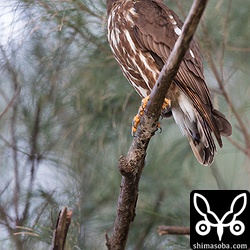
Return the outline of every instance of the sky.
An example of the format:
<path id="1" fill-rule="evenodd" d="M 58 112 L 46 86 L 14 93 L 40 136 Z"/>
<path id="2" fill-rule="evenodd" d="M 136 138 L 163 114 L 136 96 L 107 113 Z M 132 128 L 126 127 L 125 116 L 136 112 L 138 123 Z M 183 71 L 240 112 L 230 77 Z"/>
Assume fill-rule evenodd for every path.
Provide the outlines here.
<path id="1" fill-rule="evenodd" d="M 2 46 L 4 50 L 10 48 L 12 43 L 18 44 L 22 45 L 24 41 L 25 43 L 25 38 L 29 35 L 29 31 L 26 27 L 28 19 L 24 18 L 24 11 L 22 11 L 22 7 L 14 0 L 0 0 L 0 46 Z M 56 168 L 52 166 L 50 166 L 45 162 L 39 165 L 39 168 L 37 174 L 37 186 L 42 188 L 47 189 L 53 190 L 61 187 L 66 180 L 63 180 L 63 177 L 60 176 Z M 4 76 L 0 75 L 2 78 L 0 81 L 3 85 L 0 85 L 0 90 L 4 89 L 5 94 L 6 92 L 10 92 L 10 96 L 11 98 L 12 91 L 5 86 L 8 84 L 8 81 L 4 80 Z M 6 100 L 5 102 L 0 94 L 0 115 L 6 107 Z M 12 172 L 11 165 L 7 172 L 5 176 L 2 177 L 6 180 L 11 178 Z M 55 182 L 55 174 L 58 177 Z M 1 235 L 0 238 L 1 239 L 5 236 Z M 8 138 L 7 133 L 4 137 Z M 0 61 L 1 59 L 1 53 L 0 55 Z M 22 167 L 22 164 L 19 165 Z M 20 7 L 20 9 L 17 8 Z"/>
<path id="2" fill-rule="evenodd" d="M 22 42 L 22 40 L 25 34 L 23 31 L 25 30 L 24 25 L 25 27 L 25 22 L 23 18 L 24 14 L 21 10 L 21 8 L 19 9 L 20 5 L 14 0 L 1 0 L 0 7 L 0 41 L 1 45 L 6 45 L 14 40 L 20 42 L 18 43 Z"/>

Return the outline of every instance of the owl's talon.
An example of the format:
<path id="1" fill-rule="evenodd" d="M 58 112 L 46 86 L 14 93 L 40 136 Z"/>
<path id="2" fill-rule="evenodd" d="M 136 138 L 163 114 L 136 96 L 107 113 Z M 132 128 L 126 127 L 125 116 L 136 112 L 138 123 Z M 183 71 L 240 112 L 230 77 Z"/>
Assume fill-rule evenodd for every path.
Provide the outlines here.
<path id="1" fill-rule="evenodd" d="M 157 128 L 159 131 L 160 134 L 162 131 L 161 124 L 159 123 L 157 124 Z"/>
<path id="2" fill-rule="evenodd" d="M 132 130 L 131 132 L 132 136 L 135 136 L 135 134 L 137 130 L 138 126 L 140 122 L 140 117 L 143 113 L 141 115 L 141 112 L 139 108 L 138 114 L 135 116 L 134 117 L 132 123 Z"/>
<path id="3" fill-rule="evenodd" d="M 131 132 L 132 136 L 135 136 L 135 134 L 139 125 L 141 116 L 143 115 L 147 104 L 149 99 L 149 96 L 143 98 L 141 102 L 141 106 L 139 108 L 138 112 L 134 118 L 133 117 L 132 126 L 132 130 Z M 162 106 L 162 110 L 169 110 L 171 107 L 171 101 L 169 99 L 165 98 L 163 103 Z M 161 134 L 162 130 L 159 122 L 158 124 L 158 130 L 159 128 Z"/>
<path id="4" fill-rule="evenodd" d="M 143 98 L 141 102 L 141 104 L 139 108 L 138 113 L 134 117 L 132 123 L 132 130 L 131 132 L 132 136 L 135 136 L 135 134 L 139 125 L 141 116 L 144 114 L 144 111 L 148 102 L 149 98 L 149 96 L 148 96 L 144 98 Z"/>
<path id="5" fill-rule="evenodd" d="M 162 110 L 167 110 L 165 109 L 170 110 L 171 106 L 171 100 L 170 100 L 166 98 L 164 98 L 164 101 L 162 105 Z"/>

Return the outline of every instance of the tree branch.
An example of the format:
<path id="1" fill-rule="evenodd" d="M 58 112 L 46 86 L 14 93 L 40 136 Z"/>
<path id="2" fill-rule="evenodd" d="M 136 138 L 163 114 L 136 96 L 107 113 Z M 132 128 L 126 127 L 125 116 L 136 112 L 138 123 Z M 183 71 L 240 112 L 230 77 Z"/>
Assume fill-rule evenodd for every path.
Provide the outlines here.
<path id="1" fill-rule="evenodd" d="M 116 250 L 124 249 L 126 244 L 128 234 L 130 225 L 135 216 L 135 211 L 138 194 L 138 189 L 140 177 L 145 163 L 146 151 L 150 140 L 157 129 L 157 123 L 160 116 L 161 109 L 165 96 L 179 68 L 181 62 L 188 48 L 199 22 L 208 0 L 201 1 L 199 0 L 194 0 L 192 7 L 182 29 L 182 31 L 167 62 L 164 66 L 152 91 L 144 114 L 141 118 L 141 121 L 131 146 L 126 157 L 120 157 L 119 164 L 119 170 L 122 175 L 119 198 L 118 199 L 117 214 L 114 225 L 113 234 L 110 239 L 106 234 L 106 244 L 109 249 Z"/>
<path id="2" fill-rule="evenodd" d="M 180 235 L 189 235 L 190 233 L 190 227 L 180 226 L 166 226 L 162 225 L 164 226 L 159 226 L 158 229 L 158 234 L 161 235 L 171 234 Z"/>
<path id="3" fill-rule="evenodd" d="M 65 207 L 60 211 L 59 216 L 57 222 L 56 229 L 54 230 L 51 248 L 51 250 L 64 250 L 65 248 L 66 239 L 69 227 L 71 222 L 72 212 L 71 210 L 67 210 L 67 208 Z"/>

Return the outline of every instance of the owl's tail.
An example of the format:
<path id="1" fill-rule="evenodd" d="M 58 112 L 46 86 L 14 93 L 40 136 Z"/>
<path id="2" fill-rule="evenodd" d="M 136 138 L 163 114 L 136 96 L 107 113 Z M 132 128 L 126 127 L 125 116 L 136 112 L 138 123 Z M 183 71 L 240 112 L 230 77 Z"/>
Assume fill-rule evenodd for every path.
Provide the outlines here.
<path id="1" fill-rule="evenodd" d="M 206 166 L 211 165 L 214 159 L 214 155 L 216 151 L 216 147 L 213 138 L 211 129 L 197 111 L 196 115 L 197 119 L 196 126 L 192 131 L 186 129 L 186 134 L 193 152 L 197 159 L 201 164 Z M 212 114 L 214 122 L 214 128 L 215 126 L 219 129 L 219 134 L 215 135 L 216 138 L 220 147 L 223 147 L 221 136 L 230 136 L 232 132 L 230 123 L 226 120 L 224 116 L 220 115 L 217 110 L 213 110 Z"/>
<path id="2" fill-rule="evenodd" d="M 187 99 L 178 107 L 172 107 L 172 113 L 174 118 L 176 122 L 179 126 L 182 133 L 187 136 L 191 147 L 195 156 L 200 164 L 207 166 L 212 164 L 216 150 L 216 146 L 213 139 L 212 132 L 213 132 L 217 140 L 220 147 L 222 147 L 222 143 L 221 136 L 231 136 L 232 130 L 230 123 L 228 122 L 223 114 L 216 110 L 212 110 L 209 120 L 211 125 L 212 122 L 212 126 L 209 126 L 207 121 L 203 118 Z"/>

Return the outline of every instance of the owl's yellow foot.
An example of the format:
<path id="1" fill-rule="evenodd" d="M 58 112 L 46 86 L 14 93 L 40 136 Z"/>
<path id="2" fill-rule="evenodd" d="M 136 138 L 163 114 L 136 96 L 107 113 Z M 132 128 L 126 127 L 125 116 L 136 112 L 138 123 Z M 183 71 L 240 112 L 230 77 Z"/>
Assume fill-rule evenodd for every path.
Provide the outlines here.
<path id="1" fill-rule="evenodd" d="M 171 107 L 171 100 L 170 100 L 166 98 L 164 98 L 164 101 L 162 107 L 163 110 L 168 109 L 172 108 Z"/>
<path id="2" fill-rule="evenodd" d="M 139 108 L 138 113 L 134 117 L 132 123 L 132 129 L 131 133 L 133 137 L 134 136 L 137 130 L 138 126 L 140 122 L 140 118 L 144 113 L 144 111 L 149 99 L 149 96 L 148 96 L 144 98 L 143 98 L 141 102 L 141 106 Z"/>
<path id="3" fill-rule="evenodd" d="M 140 118 L 144 113 L 144 111 L 148 102 L 149 98 L 149 96 L 146 97 L 141 100 L 141 105 L 139 109 L 137 114 L 136 115 L 133 119 L 132 126 L 132 136 L 134 136 L 136 132 L 140 122 Z M 163 103 L 162 108 L 163 110 L 167 109 L 170 109 L 171 105 L 171 101 L 169 99 L 165 98 Z M 160 126 L 160 123 L 158 123 L 158 128 L 162 128 Z"/>

